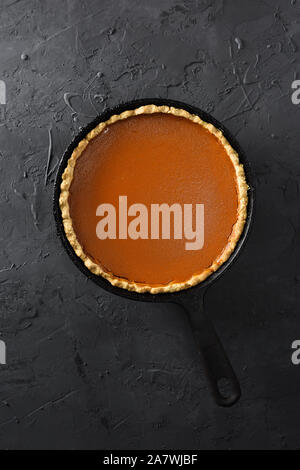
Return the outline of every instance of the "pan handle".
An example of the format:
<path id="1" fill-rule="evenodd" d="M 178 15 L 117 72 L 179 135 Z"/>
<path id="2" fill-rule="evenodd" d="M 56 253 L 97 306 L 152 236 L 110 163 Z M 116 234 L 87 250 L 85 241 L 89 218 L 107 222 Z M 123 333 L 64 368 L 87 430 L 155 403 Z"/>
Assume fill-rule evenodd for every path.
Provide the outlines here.
<path id="1" fill-rule="evenodd" d="M 216 403 L 220 406 L 228 407 L 233 405 L 239 400 L 241 393 L 240 385 L 233 369 L 211 321 L 205 314 L 203 306 L 203 298 L 204 294 L 195 296 L 191 296 L 189 292 L 188 294 L 180 295 L 177 302 L 186 312 L 193 331 L 194 337 L 201 353 L 207 377 L 209 381 Z"/>

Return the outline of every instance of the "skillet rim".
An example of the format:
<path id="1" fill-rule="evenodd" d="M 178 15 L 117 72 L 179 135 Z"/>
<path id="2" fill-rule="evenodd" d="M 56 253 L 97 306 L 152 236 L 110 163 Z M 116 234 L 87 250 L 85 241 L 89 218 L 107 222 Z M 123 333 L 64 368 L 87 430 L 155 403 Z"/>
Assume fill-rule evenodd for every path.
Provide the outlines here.
<path id="1" fill-rule="evenodd" d="M 252 227 L 255 196 L 255 191 L 251 167 L 245 156 L 243 151 L 235 138 L 222 123 L 217 120 L 210 114 L 193 105 L 190 105 L 180 101 L 160 98 L 145 98 L 121 103 L 114 107 L 105 109 L 102 113 L 98 115 L 75 135 L 63 154 L 56 175 L 54 186 L 53 207 L 56 229 L 58 235 L 65 249 L 69 256 L 82 273 L 98 285 L 107 291 L 116 295 L 134 300 L 149 302 L 177 302 L 182 295 L 200 294 L 202 289 L 204 289 L 210 285 L 222 275 L 232 264 L 237 258 L 249 235 L 250 228 Z M 225 137 L 234 149 L 238 152 L 240 162 L 243 164 L 247 183 L 249 188 L 248 195 L 247 216 L 243 231 L 233 252 L 225 263 L 222 264 L 220 268 L 203 281 L 195 286 L 173 293 L 161 293 L 155 294 L 134 292 L 111 285 L 109 281 L 102 277 L 94 274 L 86 267 L 81 259 L 76 255 L 67 238 L 64 229 L 59 205 L 60 187 L 63 172 L 72 153 L 82 139 L 94 128 L 101 122 L 108 120 L 112 115 L 121 113 L 125 111 L 149 104 L 171 106 L 183 109 L 192 114 L 196 114 L 203 120 L 214 125 L 218 129 L 222 131 Z"/>

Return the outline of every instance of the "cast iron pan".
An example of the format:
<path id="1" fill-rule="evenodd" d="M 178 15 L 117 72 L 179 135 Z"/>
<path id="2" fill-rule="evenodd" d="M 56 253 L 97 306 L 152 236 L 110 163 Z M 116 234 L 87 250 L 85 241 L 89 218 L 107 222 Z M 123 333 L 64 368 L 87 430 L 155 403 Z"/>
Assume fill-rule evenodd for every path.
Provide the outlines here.
<path id="1" fill-rule="evenodd" d="M 89 278 L 105 290 L 122 297 L 145 302 L 165 302 L 179 304 L 187 314 L 196 342 L 201 353 L 203 363 L 216 403 L 221 406 L 231 406 L 239 399 L 241 392 L 239 383 L 211 321 L 205 314 L 203 307 L 203 297 L 206 290 L 232 263 L 239 253 L 247 238 L 253 214 L 254 192 L 252 178 L 249 166 L 239 145 L 223 125 L 217 121 L 213 117 L 199 109 L 181 102 L 163 99 L 143 99 L 119 105 L 113 109 L 106 110 L 79 133 L 68 147 L 64 154 L 58 170 L 54 192 L 54 215 L 58 233 L 68 254 L 80 270 Z M 176 293 L 166 294 L 156 294 L 131 292 L 111 285 L 107 280 L 90 272 L 76 255 L 69 243 L 64 232 L 59 205 L 60 186 L 62 174 L 73 151 L 81 140 L 98 124 L 109 119 L 111 115 L 121 113 L 127 110 L 136 108 L 147 104 L 164 105 L 180 108 L 197 115 L 205 121 L 214 124 L 216 128 L 221 130 L 234 149 L 238 152 L 240 160 L 244 166 L 247 182 L 250 188 L 248 192 L 248 206 L 246 223 L 242 234 L 234 251 L 228 260 L 214 273 L 203 282 L 198 285 Z"/>

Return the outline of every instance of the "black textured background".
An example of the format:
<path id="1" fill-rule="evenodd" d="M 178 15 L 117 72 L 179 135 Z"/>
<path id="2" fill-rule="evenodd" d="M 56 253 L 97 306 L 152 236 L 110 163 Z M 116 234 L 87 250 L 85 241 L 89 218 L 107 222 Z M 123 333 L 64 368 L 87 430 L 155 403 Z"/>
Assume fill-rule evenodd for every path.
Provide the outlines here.
<path id="1" fill-rule="evenodd" d="M 0 78 L 7 84 L 7 106 L 1 106 L 0 137 L 0 331 L 7 345 L 7 366 L 0 366 L 0 448 L 74 448 L 151 449 L 300 448 L 300 367 L 291 365 L 291 341 L 300 338 L 299 304 L 300 262 L 299 239 L 299 128 L 300 108 L 291 103 L 291 83 L 297 77 L 300 41 L 300 0 L 218 0 L 214 1 L 132 0 L 0 0 Z M 254 170 L 257 188 L 257 202 L 255 223 L 246 248 L 231 270 L 207 291 L 205 302 L 206 312 L 212 317 L 241 382 L 243 394 L 239 403 L 231 409 L 218 408 L 211 399 L 191 334 L 180 310 L 168 305 L 136 303 L 112 296 L 84 278 L 68 258 L 56 236 L 51 203 L 56 168 L 64 149 L 79 128 L 104 109 L 124 101 L 143 97 L 167 97 L 184 101 L 208 111 L 225 124 L 241 143 Z"/>

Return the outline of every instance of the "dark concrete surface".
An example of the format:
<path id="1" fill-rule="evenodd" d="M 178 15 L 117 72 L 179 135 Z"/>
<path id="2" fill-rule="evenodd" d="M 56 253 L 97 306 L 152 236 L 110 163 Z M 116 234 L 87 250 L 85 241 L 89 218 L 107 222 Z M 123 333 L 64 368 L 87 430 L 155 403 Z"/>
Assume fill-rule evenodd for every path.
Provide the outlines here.
<path id="1" fill-rule="evenodd" d="M 7 366 L 0 366 L 0 447 L 12 449 L 50 448 L 181 449 L 300 448 L 300 368 L 291 364 L 291 341 L 300 338 L 299 153 L 300 106 L 291 103 L 291 82 L 299 77 L 300 19 L 300 1 L 278 0 L 175 1 L 171 0 L 0 0 L 0 78 L 7 84 L 7 105 L 1 105 L 0 140 L 0 333 L 7 346 Z M 56 235 L 51 205 L 55 172 L 63 150 L 79 128 L 104 109 L 124 101 L 143 97 L 167 97 L 184 101 L 208 111 L 225 124 L 241 143 L 253 167 L 257 188 L 256 219 L 247 247 L 232 268 L 206 292 L 205 307 L 214 322 L 241 382 L 243 395 L 239 403 L 231 409 L 218 408 L 211 398 L 192 337 L 181 311 L 172 306 L 136 303 L 112 296 L 84 278 L 66 255 Z"/>

